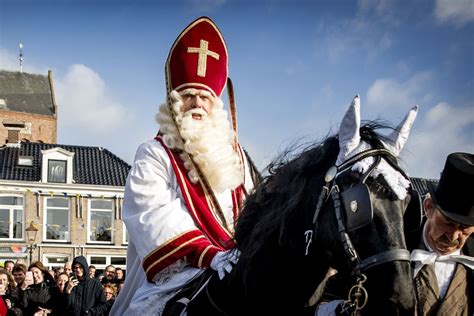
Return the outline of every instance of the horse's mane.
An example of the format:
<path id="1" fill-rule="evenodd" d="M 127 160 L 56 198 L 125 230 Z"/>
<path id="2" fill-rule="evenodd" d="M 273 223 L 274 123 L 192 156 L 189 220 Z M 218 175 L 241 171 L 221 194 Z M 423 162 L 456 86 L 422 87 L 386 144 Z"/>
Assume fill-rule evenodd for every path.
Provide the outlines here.
<path id="1" fill-rule="evenodd" d="M 256 254 L 261 253 L 268 245 L 268 241 L 277 239 L 278 246 L 288 248 L 295 241 L 291 239 L 289 231 L 296 228 L 292 220 L 303 212 L 309 213 L 313 211 L 302 210 L 302 205 L 314 205 L 324 183 L 324 175 L 329 168 L 334 165 L 339 151 L 339 141 L 337 135 L 332 135 L 303 149 L 300 153 L 295 153 L 289 148 L 268 165 L 268 174 L 248 198 L 245 203 L 244 209 L 238 220 L 235 237 L 238 246 L 241 251 L 241 261 L 246 262 L 244 273 L 258 265 Z M 376 131 L 392 127 L 374 121 L 364 123 L 360 130 L 361 138 L 375 148 L 384 147 L 380 140 L 385 138 Z M 311 188 L 306 187 L 311 184 Z"/>

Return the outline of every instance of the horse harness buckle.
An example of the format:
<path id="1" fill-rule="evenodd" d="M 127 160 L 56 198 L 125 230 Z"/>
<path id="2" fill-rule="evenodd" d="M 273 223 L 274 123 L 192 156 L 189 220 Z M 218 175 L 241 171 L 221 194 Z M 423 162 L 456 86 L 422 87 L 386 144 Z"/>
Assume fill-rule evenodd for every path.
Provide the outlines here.
<path id="1" fill-rule="evenodd" d="M 340 309 L 340 315 L 351 315 L 353 316 L 358 315 L 358 311 L 362 310 L 366 305 L 368 301 L 368 295 L 367 291 L 362 284 L 368 279 L 364 274 L 359 274 L 357 280 L 356 284 L 349 290 L 348 299 L 341 304 Z"/>

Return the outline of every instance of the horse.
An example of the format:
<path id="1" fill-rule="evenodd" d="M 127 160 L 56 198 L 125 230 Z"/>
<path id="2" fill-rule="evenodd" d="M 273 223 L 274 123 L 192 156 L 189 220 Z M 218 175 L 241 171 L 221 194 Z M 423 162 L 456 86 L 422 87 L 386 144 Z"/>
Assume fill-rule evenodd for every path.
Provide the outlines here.
<path id="1" fill-rule="evenodd" d="M 230 273 L 221 280 L 215 275 L 210 278 L 187 306 L 187 315 L 314 315 L 315 307 L 309 306 L 308 302 L 317 287 L 324 279 L 329 268 L 335 268 L 343 280 L 354 282 L 344 306 L 353 311 L 370 315 L 382 312 L 388 315 L 413 315 L 415 300 L 409 254 L 405 244 L 404 231 L 409 228 L 404 220 L 408 216 L 421 220 L 420 201 L 415 191 L 411 189 L 409 178 L 398 164 L 397 157 L 405 142 L 418 108 L 413 108 L 389 137 L 383 137 L 379 132 L 381 125 L 371 122 L 360 126 L 360 98 L 356 95 L 343 120 L 339 133 L 310 146 L 298 154 L 284 155 L 270 165 L 268 174 L 247 199 L 236 226 L 235 238 L 240 254 L 240 258 Z"/>

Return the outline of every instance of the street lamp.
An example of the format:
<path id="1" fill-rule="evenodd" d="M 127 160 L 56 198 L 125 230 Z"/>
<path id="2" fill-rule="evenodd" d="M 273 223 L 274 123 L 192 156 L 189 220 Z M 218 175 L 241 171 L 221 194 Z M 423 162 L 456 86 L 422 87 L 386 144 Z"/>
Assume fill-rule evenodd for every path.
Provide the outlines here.
<path id="1" fill-rule="evenodd" d="M 32 258 L 33 250 L 36 249 L 37 245 L 36 246 L 35 242 L 37 235 L 38 229 L 34 223 L 35 222 L 31 221 L 29 226 L 25 229 L 27 237 L 29 244 L 29 255 L 30 265 L 32 262 Z"/>

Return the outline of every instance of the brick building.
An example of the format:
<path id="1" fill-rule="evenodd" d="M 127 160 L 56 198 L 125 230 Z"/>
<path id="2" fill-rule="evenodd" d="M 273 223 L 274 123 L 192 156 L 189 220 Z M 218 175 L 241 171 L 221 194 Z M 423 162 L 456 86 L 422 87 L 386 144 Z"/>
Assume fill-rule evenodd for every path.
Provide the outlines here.
<path id="1" fill-rule="evenodd" d="M 64 145 L 56 144 L 57 132 L 57 114 L 51 71 L 45 76 L 14 72 L 0 71 L 0 262 L 10 259 L 24 258 L 28 265 L 31 257 L 33 261 L 40 260 L 48 267 L 62 266 L 66 262 L 79 255 L 84 255 L 90 264 L 95 265 L 99 271 L 109 264 L 126 269 L 127 234 L 121 218 L 121 209 L 125 180 L 130 168 L 127 163 L 106 149 L 99 147 Z M 35 240 L 28 240 L 27 227 L 37 230 Z"/>
<path id="2" fill-rule="evenodd" d="M 20 72 L 0 71 L 0 146 L 6 143 L 9 138 L 15 142 L 23 140 L 35 142 L 52 143 L 57 143 L 57 107 L 55 101 L 52 74 L 50 70 L 47 76 Z"/>

